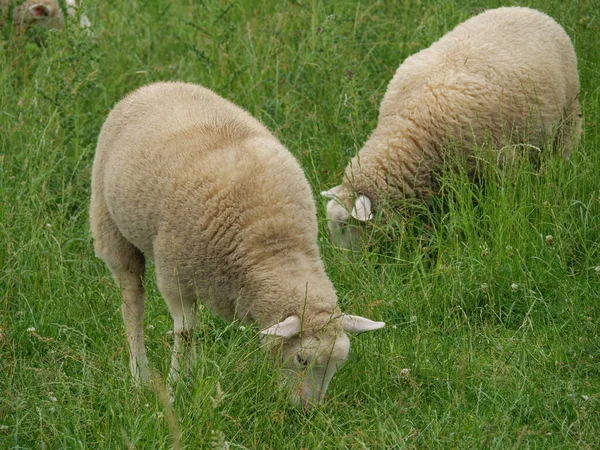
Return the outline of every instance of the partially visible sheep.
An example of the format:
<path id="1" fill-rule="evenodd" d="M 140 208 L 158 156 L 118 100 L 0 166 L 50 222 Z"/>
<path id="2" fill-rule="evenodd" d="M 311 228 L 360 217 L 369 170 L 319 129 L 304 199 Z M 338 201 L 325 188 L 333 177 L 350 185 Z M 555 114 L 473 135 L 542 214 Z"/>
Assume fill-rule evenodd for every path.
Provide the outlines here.
<path id="1" fill-rule="evenodd" d="M 58 0 L 27 0 L 25 1 L 14 1 L 15 6 L 12 16 L 13 24 L 18 33 L 22 29 L 27 28 L 33 25 L 42 26 L 48 28 L 64 28 L 64 18 Z M 75 0 L 66 0 L 67 11 L 70 17 L 78 18 L 77 4 Z M 0 9 L 2 21 L 8 13 L 11 0 L 0 0 Z M 79 16 L 79 27 L 86 28 L 91 25 L 89 20 L 85 14 L 81 13 Z"/>
<path id="2" fill-rule="evenodd" d="M 486 143 L 498 149 L 498 161 L 513 159 L 518 149 L 543 147 L 549 142 L 564 149 L 564 156 L 568 158 L 570 148 L 581 132 L 581 117 L 579 101 L 579 85 L 576 56 L 568 35 L 552 18 L 535 10 L 519 7 L 505 7 L 487 11 L 464 22 L 429 47 L 408 58 L 401 64 L 389 85 L 381 105 L 377 127 L 357 155 L 347 166 L 342 184 L 322 193 L 329 201 L 327 211 L 332 238 L 339 247 L 351 248 L 363 233 L 359 223 L 371 220 L 378 209 L 382 210 L 384 203 L 399 204 L 408 198 L 427 199 L 433 191 L 436 174 L 444 163 L 465 158 L 471 173 L 474 165 L 473 147 Z M 459 154 L 451 152 L 457 148 L 461 149 Z"/>
<path id="3" fill-rule="evenodd" d="M 144 290 L 143 282 L 146 257 L 155 261 L 157 284 L 174 320 L 174 347 L 169 378 L 173 381 L 178 377 L 181 354 L 194 355 L 189 350 L 199 299 L 225 319 L 259 323 L 268 347 L 282 358 L 288 381 L 296 382 L 291 398 L 305 404 L 321 400 L 336 369 L 347 357 L 350 344 L 345 332 L 360 332 L 382 328 L 384 323 L 342 314 L 337 305 L 336 292 L 325 272 L 318 250 L 316 213 L 310 187 L 298 162 L 264 126 L 245 111 L 201 86 L 182 83 L 156 83 L 139 89 L 122 100 L 110 113 L 101 131 L 93 167 L 90 218 L 96 253 L 107 264 L 124 294 L 123 314 L 130 348 L 130 366 L 133 376 L 147 382 L 150 375 L 143 337 Z"/>

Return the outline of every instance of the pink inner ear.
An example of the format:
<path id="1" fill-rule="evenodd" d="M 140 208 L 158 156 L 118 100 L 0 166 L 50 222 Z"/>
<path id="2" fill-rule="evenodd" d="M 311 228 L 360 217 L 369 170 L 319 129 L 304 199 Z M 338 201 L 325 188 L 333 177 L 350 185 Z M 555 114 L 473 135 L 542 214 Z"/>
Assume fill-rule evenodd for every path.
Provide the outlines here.
<path id="1" fill-rule="evenodd" d="M 47 10 L 44 6 L 40 5 L 37 5 L 30 9 L 34 16 L 38 17 L 41 16 L 46 16 L 48 15 L 48 11 Z"/>

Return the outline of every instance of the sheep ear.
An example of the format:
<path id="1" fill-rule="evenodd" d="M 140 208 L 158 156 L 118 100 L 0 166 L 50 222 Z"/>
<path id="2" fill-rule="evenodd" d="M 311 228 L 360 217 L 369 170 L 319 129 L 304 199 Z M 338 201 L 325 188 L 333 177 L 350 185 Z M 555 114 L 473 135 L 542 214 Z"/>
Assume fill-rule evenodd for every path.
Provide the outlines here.
<path id="1" fill-rule="evenodd" d="M 301 330 L 301 322 L 298 316 L 292 315 L 283 321 L 268 328 L 259 332 L 263 335 L 268 335 L 281 337 L 288 338 L 292 337 L 298 334 Z"/>
<path id="2" fill-rule="evenodd" d="M 328 199 L 333 199 L 338 198 L 341 191 L 341 186 L 337 186 L 325 191 L 321 191 L 321 196 Z"/>
<path id="3" fill-rule="evenodd" d="M 368 197 L 362 194 L 359 194 L 355 201 L 355 204 L 352 210 L 351 214 L 353 218 L 362 221 L 368 221 L 372 219 L 373 215 L 371 212 L 372 201 Z"/>
<path id="4" fill-rule="evenodd" d="M 87 28 L 91 27 L 91 23 L 89 19 L 85 14 L 81 14 L 80 19 L 79 26 L 82 28 Z"/>
<path id="5" fill-rule="evenodd" d="M 35 4 L 29 7 L 28 10 L 31 15 L 35 17 L 47 17 L 51 16 L 52 12 L 52 8 L 48 5 L 43 4 L 39 3 L 40 4 Z"/>
<path id="6" fill-rule="evenodd" d="M 375 330 L 385 327 L 385 322 L 379 322 L 364 318 L 360 316 L 348 315 L 344 314 L 342 320 L 343 328 L 345 332 L 356 333 Z"/>

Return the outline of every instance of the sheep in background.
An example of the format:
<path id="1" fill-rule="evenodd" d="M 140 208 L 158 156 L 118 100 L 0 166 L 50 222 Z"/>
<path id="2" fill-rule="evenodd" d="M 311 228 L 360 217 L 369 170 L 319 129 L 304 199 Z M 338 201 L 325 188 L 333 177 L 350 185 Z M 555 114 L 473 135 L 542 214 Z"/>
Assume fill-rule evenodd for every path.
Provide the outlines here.
<path id="1" fill-rule="evenodd" d="M 359 223 L 372 220 L 376 211 L 384 209 L 384 204 L 397 205 L 410 198 L 426 199 L 434 192 L 436 175 L 443 164 L 466 158 L 470 174 L 476 165 L 471 151 L 478 145 L 489 144 L 498 149 L 497 158 L 500 162 L 513 159 L 519 149 L 542 147 L 551 141 L 554 147 L 562 147 L 567 159 L 571 147 L 581 134 L 581 115 L 579 101 L 579 84 L 576 55 L 568 35 L 552 18 L 535 10 L 519 7 L 504 7 L 485 12 L 462 23 L 428 48 L 406 59 L 400 66 L 389 84 L 381 105 L 377 127 L 359 152 L 347 166 L 342 184 L 320 194 L 329 199 L 327 213 L 333 242 L 340 247 L 351 248 L 360 240 L 363 230 Z M 460 148 L 460 154 L 453 153 L 453 148 Z"/>
<path id="2" fill-rule="evenodd" d="M 12 16 L 13 24 L 17 32 L 32 25 L 42 26 L 48 28 L 64 28 L 64 18 L 58 0 L 27 0 L 25 1 L 16 1 Z M 70 17 L 78 18 L 78 14 L 77 10 L 78 6 L 75 0 L 66 0 L 67 11 Z M 0 7 L 1 17 L 3 20 L 8 13 L 11 0 L 0 0 Z M 81 13 L 79 16 L 79 26 L 82 28 L 90 27 L 91 23 L 85 14 Z"/>
<path id="3" fill-rule="evenodd" d="M 90 218 L 96 253 L 107 264 L 121 288 L 124 300 L 123 313 L 130 349 L 130 367 L 134 378 L 150 379 L 143 337 L 144 292 L 143 285 L 145 258 L 155 260 L 157 284 L 174 320 L 174 345 L 169 379 L 173 382 L 178 376 L 182 354 L 192 360 L 191 337 L 196 321 L 197 299 L 201 299 L 211 310 L 228 320 L 259 323 L 268 347 L 282 357 L 287 381 L 297 382 L 291 396 L 296 402 L 306 404 L 321 400 L 336 369 L 347 357 L 350 344 L 345 332 L 360 332 L 382 328 L 384 323 L 342 314 L 337 304 L 336 292 L 325 271 L 318 251 L 316 212 L 310 187 L 298 162 L 264 126 L 245 111 L 201 86 L 183 83 L 156 83 L 137 90 L 115 106 L 102 128 L 93 166 Z"/>

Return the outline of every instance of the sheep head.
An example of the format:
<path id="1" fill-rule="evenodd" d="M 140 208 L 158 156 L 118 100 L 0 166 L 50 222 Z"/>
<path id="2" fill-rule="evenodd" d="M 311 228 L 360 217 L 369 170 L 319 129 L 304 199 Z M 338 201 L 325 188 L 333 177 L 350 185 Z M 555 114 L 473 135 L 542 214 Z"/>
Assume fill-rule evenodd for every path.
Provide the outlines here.
<path id="1" fill-rule="evenodd" d="M 332 320 L 323 328 L 303 328 L 301 319 L 296 315 L 292 315 L 279 323 L 261 331 L 261 335 L 272 342 L 275 338 L 281 345 L 279 353 L 283 359 L 283 367 L 282 372 L 285 382 L 291 386 L 291 400 L 296 404 L 306 406 L 319 403 L 323 399 L 329 384 L 336 370 L 344 363 L 348 356 L 350 345 L 346 332 L 361 332 L 375 330 L 385 326 L 385 322 L 377 322 L 358 316 L 344 315 L 336 321 Z"/>
<path id="2" fill-rule="evenodd" d="M 54 0 L 28 0 L 17 7 L 13 14 L 13 20 L 15 27 L 20 28 L 24 26 L 27 27 L 31 25 L 39 25 L 48 28 L 60 28 L 64 27 L 64 18 L 58 1 Z M 70 17 L 78 17 L 77 12 L 77 4 L 75 0 L 66 0 L 67 11 Z M 89 20 L 85 14 L 79 14 L 79 24 L 81 28 L 86 28 L 91 25 Z"/>
<path id="3" fill-rule="evenodd" d="M 370 198 L 365 195 L 347 191 L 341 186 L 337 186 L 329 190 L 320 192 L 322 196 L 330 200 L 327 205 L 327 211 L 328 225 L 333 242 L 336 246 L 347 249 L 356 249 L 362 239 L 364 230 L 360 223 L 372 220 L 373 216 L 372 211 L 372 202 Z"/>
<path id="4" fill-rule="evenodd" d="M 34 2 L 26 2 L 16 8 L 13 14 L 13 20 L 15 27 L 19 27 L 23 25 L 41 24 L 50 28 L 59 27 L 63 25 L 62 17 L 58 8 L 58 4 L 54 5 L 46 1 Z"/>

